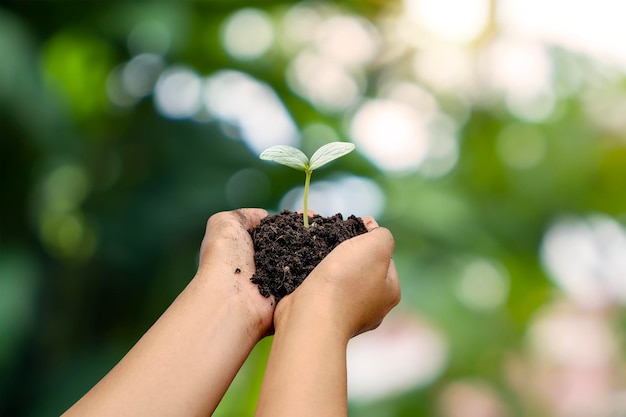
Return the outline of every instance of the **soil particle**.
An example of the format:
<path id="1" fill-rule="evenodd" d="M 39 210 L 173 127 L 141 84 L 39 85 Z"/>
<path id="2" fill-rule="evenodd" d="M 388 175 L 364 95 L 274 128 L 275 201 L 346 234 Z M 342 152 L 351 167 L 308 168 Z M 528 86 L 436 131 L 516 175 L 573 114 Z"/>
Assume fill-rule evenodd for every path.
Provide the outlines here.
<path id="1" fill-rule="evenodd" d="M 251 278 L 252 282 L 258 285 L 260 293 L 266 297 L 274 295 L 277 304 L 284 296 L 293 292 L 328 253 L 342 242 L 350 238 L 367 232 L 362 220 L 352 214 L 345 221 L 340 213 L 326 218 L 318 215 L 309 217 L 310 228 L 304 228 L 302 214 L 285 210 L 275 215 L 269 216 L 263 219 L 258 227 L 250 231 L 254 244 L 256 272 Z"/>

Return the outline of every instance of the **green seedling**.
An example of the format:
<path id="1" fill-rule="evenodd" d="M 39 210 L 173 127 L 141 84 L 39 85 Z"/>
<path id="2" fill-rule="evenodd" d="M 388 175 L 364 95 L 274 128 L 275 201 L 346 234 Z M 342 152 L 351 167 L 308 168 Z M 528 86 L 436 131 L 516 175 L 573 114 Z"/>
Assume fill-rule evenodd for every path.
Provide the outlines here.
<path id="1" fill-rule="evenodd" d="M 305 181 L 303 203 L 303 220 L 305 229 L 309 227 L 308 218 L 308 194 L 311 175 L 313 171 L 347 154 L 355 149 L 355 145 L 350 143 L 342 142 L 333 142 L 322 146 L 312 155 L 310 159 L 300 150 L 291 146 L 283 145 L 274 146 L 267 149 L 261 153 L 260 159 L 276 162 L 289 167 L 305 172 Z"/>

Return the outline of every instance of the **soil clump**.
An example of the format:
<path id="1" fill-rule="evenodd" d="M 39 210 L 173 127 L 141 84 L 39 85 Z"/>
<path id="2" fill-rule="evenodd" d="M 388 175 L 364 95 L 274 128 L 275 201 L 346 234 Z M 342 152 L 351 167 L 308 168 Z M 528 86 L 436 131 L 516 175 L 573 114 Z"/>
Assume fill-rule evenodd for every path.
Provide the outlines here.
<path id="1" fill-rule="evenodd" d="M 351 215 L 345 221 L 340 213 L 326 218 L 319 215 L 309 216 L 309 229 L 304 227 L 302 214 L 285 210 L 277 214 L 268 216 L 254 229 L 250 231 L 254 246 L 256 271 L 250 280 L 258 285 L 260 293 L 266 297 L 274 295 L 276 303 L 296 289 L 319 263 L 338 245 L 345 240 L 367 232 L 361 218 Z"/>

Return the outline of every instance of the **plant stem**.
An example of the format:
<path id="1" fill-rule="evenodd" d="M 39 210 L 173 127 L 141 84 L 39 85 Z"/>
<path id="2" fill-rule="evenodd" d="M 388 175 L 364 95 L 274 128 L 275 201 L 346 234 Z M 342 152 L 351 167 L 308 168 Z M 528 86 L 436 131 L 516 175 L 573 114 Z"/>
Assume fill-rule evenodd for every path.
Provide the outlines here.
<path id="1" fill-rule="evenodd" d="M 305 228 L 309 228 L 308 216 L 308 195 L 309 187 L 312 171 L 306 168 L 305 173 L 306 176 L 305 181 L 304 191 L 303 204 L 303 218 L 304 226 Z"/>

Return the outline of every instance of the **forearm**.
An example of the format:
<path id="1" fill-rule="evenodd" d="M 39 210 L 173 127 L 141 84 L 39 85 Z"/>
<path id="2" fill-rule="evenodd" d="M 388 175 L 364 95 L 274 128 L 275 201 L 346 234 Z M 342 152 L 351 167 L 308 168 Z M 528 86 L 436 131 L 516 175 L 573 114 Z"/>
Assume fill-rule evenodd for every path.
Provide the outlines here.
<path id="1" fill-rule="evenodd" d="M 255 333 L 253 321 L 247 322 L 239 301 L 228 299 L 230 293 L 217 286 L 211 286 L 203 276 L 196 276 L 168 309 L 110 373 L 67 412 L 65 416 L 183 416 L 210 415 L 216 407 L 238 370 L 261 335 Z"/>
<path id="2" fill-rule="evenodd" d="M 347 416 L 346 350 L 348 339 L 331 326 L 325 325 L 318 321 L 306 320 L 289 320 L 276 330 L 255 417 L 305 417 L 309 416 L 322 417 L 330 417 Z"/>
<path id="3" fill-rule="evenodd" d="M 396 270 L 391 257 L 394 247 L 393 238 L 387 229 L 378 227 L 375 221 L 370 218 L 365 222 L 369 232 L 343 242 L 332 251 L 294 292 L 281 300 L 274 313 L 275 336 L 260 395 L 256 417 L 335 417 L 347 415 L 347 389 L 346 350 L 349 339 L 354 335 L 376 328 L 384 317 L 400 300 L 400 288 Z"/>

